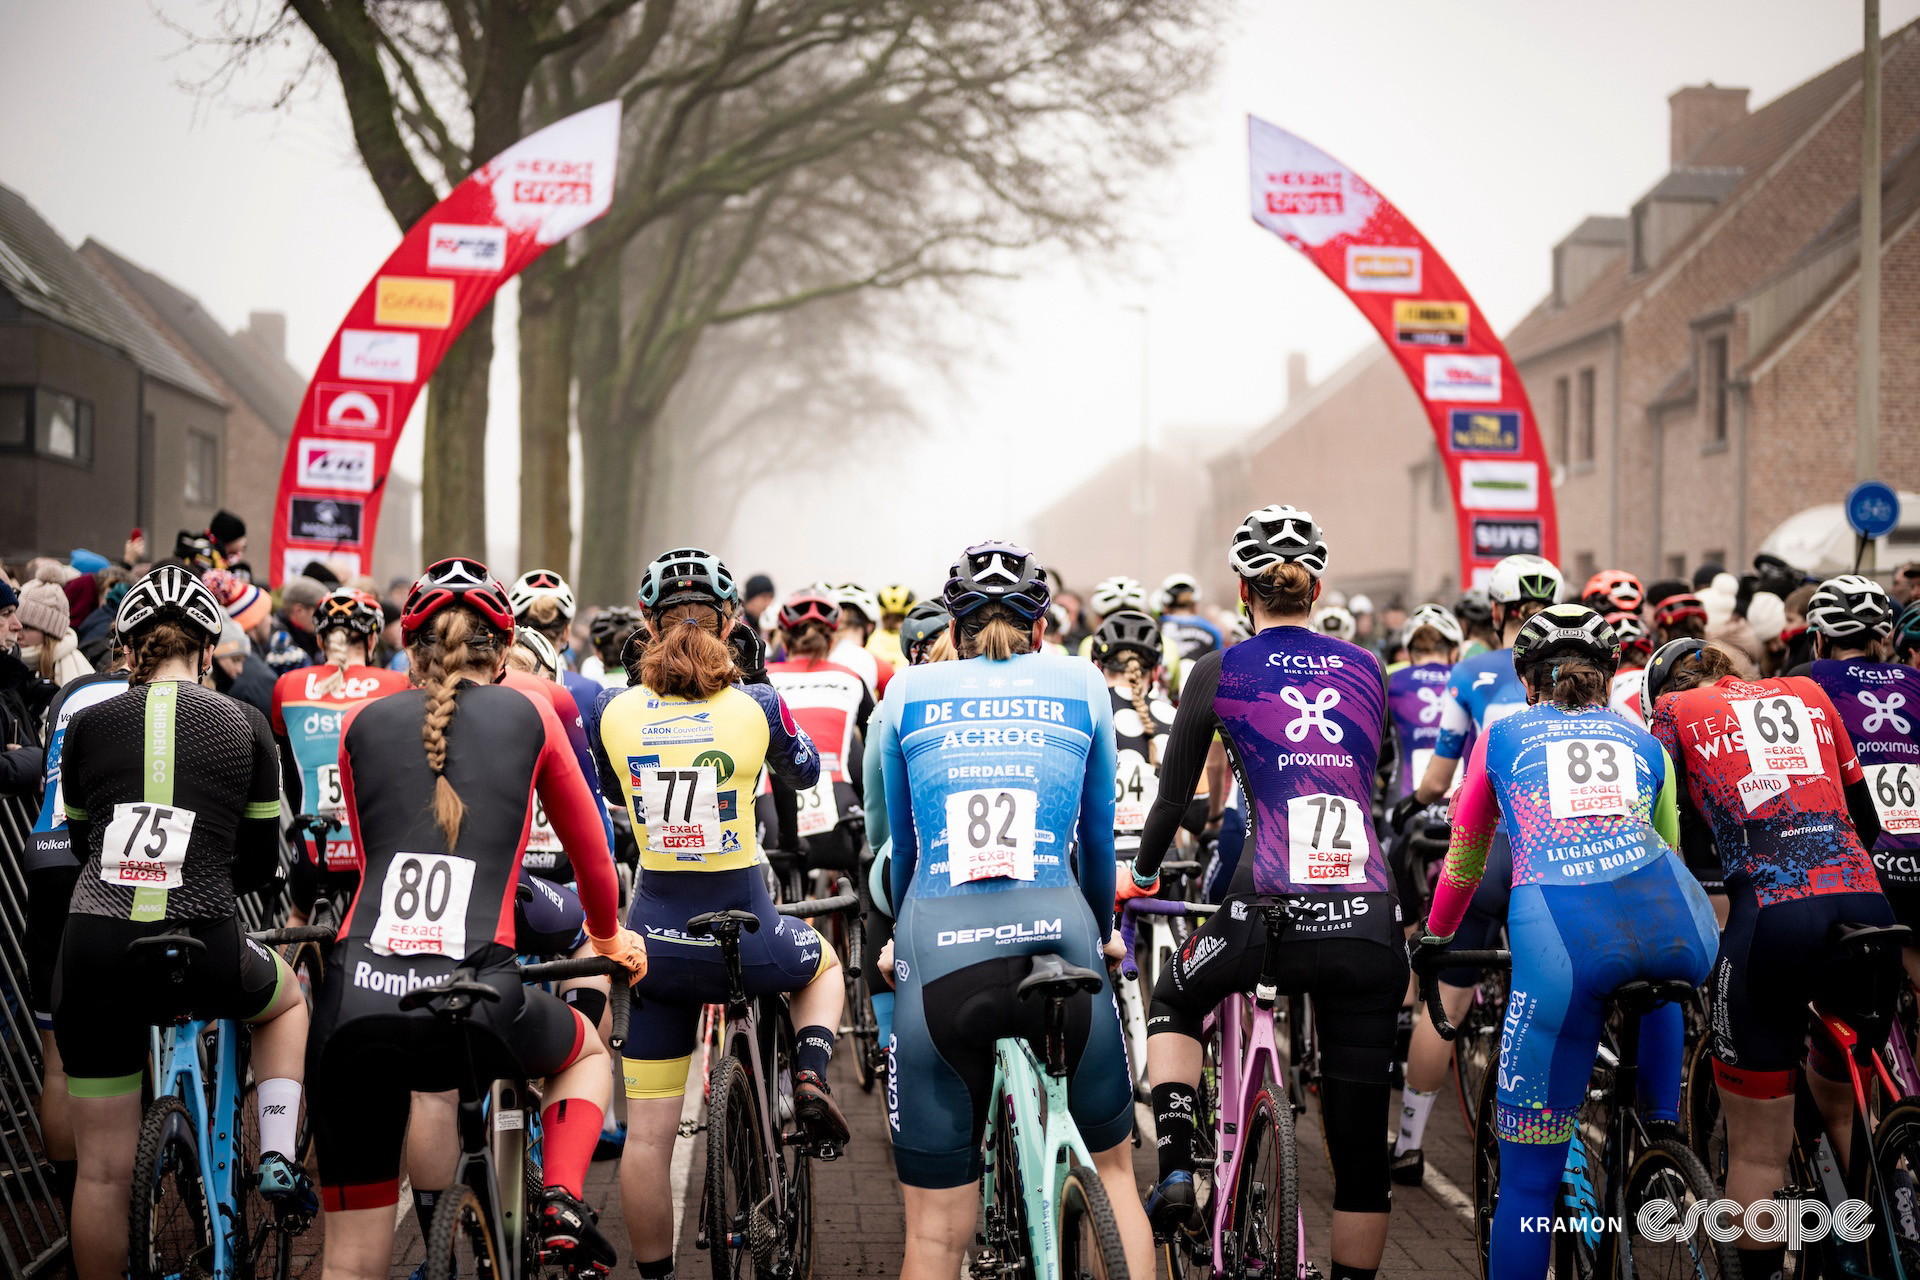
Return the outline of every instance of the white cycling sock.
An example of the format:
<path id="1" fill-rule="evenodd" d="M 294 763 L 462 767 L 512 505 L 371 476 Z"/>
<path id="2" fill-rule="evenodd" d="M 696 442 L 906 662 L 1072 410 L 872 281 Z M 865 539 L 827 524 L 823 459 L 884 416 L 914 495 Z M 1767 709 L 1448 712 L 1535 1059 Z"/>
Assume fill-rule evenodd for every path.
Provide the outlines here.
<path id="1" fill-rule="evenodd" d="M 302 1086 L 299 1081 L 283 1078 L 261 1080 L 257 1086 L 261 1154 L 276 1152 L 291 1160 L 294 1156 Z"/>
<path id="2" fill-rule="evenodd" d="M 1407 1089 L 1402 1094 L 1401 1125 L 1394 1152 L 1396 1156 L 1422 1146 L 1425 1130 L 1431 1110 L 1439 1091 L 1423 1092 Z"/>

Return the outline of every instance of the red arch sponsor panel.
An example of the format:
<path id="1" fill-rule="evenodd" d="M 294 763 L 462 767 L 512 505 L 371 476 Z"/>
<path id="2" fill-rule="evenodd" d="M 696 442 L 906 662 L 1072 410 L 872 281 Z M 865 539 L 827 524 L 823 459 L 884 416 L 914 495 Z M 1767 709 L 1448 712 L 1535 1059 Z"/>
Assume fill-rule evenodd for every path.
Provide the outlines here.
<path id="1" fill-rule="evenodd" d="M 1285 130 L 1250 116 L 1249 139 L 1252 217 L 1311 259 L 1350 299 L 1387 343 L 1426 408 L 1454 494 L 1462 583 L 1481 583 L 1500 557 L 1525 551 L 1558 560 L 1557 529 L 1549 467 L 1526 392 L 1502 343 L 1450 267 L 1402 213 L 1347 166 Z"/>

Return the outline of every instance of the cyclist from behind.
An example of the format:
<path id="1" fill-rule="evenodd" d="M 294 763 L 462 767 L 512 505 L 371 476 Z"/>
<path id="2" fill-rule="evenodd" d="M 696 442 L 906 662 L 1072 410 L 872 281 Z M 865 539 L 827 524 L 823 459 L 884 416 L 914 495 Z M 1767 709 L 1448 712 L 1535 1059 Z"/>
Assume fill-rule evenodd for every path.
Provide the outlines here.
<path id="1" fill-rule="evenodd" d="M 576 609 L 574 592 L 561 575 L 551 570 L 535 569 L 523 573 L 509 588 L 509 602 L 514 611 L 518 634 L 537 633 L 544 637 L 560 657 L 557 679 L 567 690 L 581 711 L 591 707 L 602 686 L 598 681 L 571 668 L 564 661 L 570 642 L 571 625 Z"/>
<path id="2" fill-rule="evenodd" d="M 1503 646 L 1500 633 L 1494 626 L 1492 604 L 1487 592 L 1484 588 L 1475 588 L 1466 592 L 1455 604 L 1453 610 L 1466 636 L 1460 652 L 1460 660 L 1467 660 Z"/>
<path id="3" fill-rule="evenodd" d="M 910 664 L 903 652 L 900 640 L 900 629 L 906 617 L 920 600 L 912 588 L 903 584 L 891 584 L 880 589 L 875 596 L 880 612 L 879 625 L 866 645 L 868 651 L 897 669 Z"/>
<path id="4" fill-rule="evenodd" d="M 280 753 L 282 779 L 289 805 L 308 821 L 299 827 L 289 881 L 291 924 L 303 924 L 317 897 L 345 899 L 358 887 L 359 860 L 346 824 L 338 755 L 341 726 L 347 713 L 360 703 L 410 687 L 407 674 L 371 665 L 384 619 L 378 600 L 367 592 L 341 588 L 324 597 L 315 610 L 315 631 L 323 653 L 322 663 L 281 674 L 273 686 L 270 721 Z"/>
<path id="5" fill-rule="evenodd" d="M 689 918 L 731 908 L 753 912 L 762 922 L 758 931 L 739 934 L 742 982 L 750 996 L 788 992 L 795 1035 L 794 1113 L 816 1144 L 844 1145 L 849 1131 L 824 1079 L 845 999 L 838 958 L 809 922 L 777 914 L 768 891 L 750 798 L 763 764 L 798 790 L 813 786 L 821 774 L 819 755 L 771 684 L 740 684 L 734 653 L 724 638 L 739 621 L 740 594 L 728 566 L 700 548 L 667 551 L 647 567 L 638 594 L 649 639 L 641 663 L 639 684 L 603 703 L 594 750 L 603 783 L 626 800 L 642 863 L 628 922 L 646 935 L 653 968 L 632 994 L 635 1001 L 623 1068 L 629 1129 L 621 1170 L 622 1206 L 641 1276 L 671 1275 L 676 1205 L 661 1191 L 671 1183 L 673 1152 L 701 1006 L 725 1000 L 729 981 L 720 946 L 685 932 Z"/>
<path id="6" fill-rule="evenodd" d="M 821 755 L 820 781 L 798 795 L 797 834 L 806 840 L 808 870 L 857 871 L 863 846 L 860 791 L 865 783 L 859 768 L 874 702 L 859 674 L 827 658 L 840 623 L 840 609 L 834 598 L 823 592 L 803 588 L 780 605 L 779 627 L 786 640 L 787 659 L 765 664 L 772 686 Z M 771 783 L 755 801 L 760 830 L 776 831 Z"/>
<path id="7" fill-rule="evenodd" d="M 1090 657 L 1093 631 L 1106 616 L 1120 609 L 1148 612 L 1148 601 L 1144 586 L 1136 579 L 1123 575 L 1114 575 L 1098 582 L 1088 595 L 1087 610 L 1091 614 L 1092 626 L 1078 645 L 1077 652 L 1080 657 Z"/>
<path id="8" fill-rule="evenodd" d="M 1643 713 L 1685 782 L 1681 811 L 1683 843 L 1717 843 L 1731 905 L 1710 982 L 1710 1044 L 1727 1132 L 1726 1195 L 1744 1207 L 1775 1195 L 1783 1183 L 1794 1126 L 1794 1078 L 1806 1051 L 1809 1002 L 1817 999 L 1850 1021 L 1866 1043 L 1878 1047 L 1888 1032 L 1899 961 L 1890 951 L 1859 954 L 1842 947 L 1837 931 L 1844 926 L 1888 926 L 1895 921 L 1868 854 L 1880 832 L 1876 811 L 1843 721 L 1820 685 L 1801 676 L 1742 680 L 1729 653 L 1700 639 L 1682 638 L 1655 651 L 1643 690 Z M 1844 1166 L 1853 1113 L 1848 1074 L 1814 1055 L 1808 1081 Z M 1768 1278 L 1781 1272 L 1783 1248 L 1745 1235 L 1738 1243 L 1744 1275 Z"/>
<path id="9" fill-rule="evenodd" d="M 1109 692 L 1116 745 L 1115 812 L 1114 842 L 1117 856 L 1129 863 L 1137 850 L 1146 815 L 1158 793 L 1158 771 L 1174 716 L 1174 707 L 1158 694 L 1155 687 L 1162 660 L 1162 632 L 1149 615 L 1121 609 L 1105 617 L 1093 638 L 1091 657 L 1102 672 Z M 1200 817 L 1204 819 L 1204 797 L 1195 797 L 1203 805 Z M 1132 885 L 1125 885 L 1122 894 L 1131 892 Z"/>
<path id="10" fill-rule="evenodd" d="M 1625 613 L 1637 616 L 1645 600 L 1645 590 L 1636 576 L 1624 570 L 1610 569 L 1593 574 L 1582 589 L 1581 603 L 1604 616 L 1614 613 Z"/>
<path id="11" fill-rule="evenodd" d="M 840 628 L 834 645 L 828 656 L 829 660 L 856 672 L 867 685 L 870 693 L 876 701 L 883 695 L 894 670 L 893 664 L 880 658 L 867 648 L 880 616 L 880 605 L 872 594 L 856 584 L 848 583 L 831 588 L 831 595 L 840 609 Z"/>
<path id="12" fill-rule="evenodd" d="M 363 875 L 316 1001 L 314 1030 L 308 1047 L 312 1118 L 326 1213 L 326 1277 L 384 1278 L 390 1266 L 401 1151 L 412 1091 L 441 1093 L 462 1083 L 469 1049 L 481 1073 L 545 1081 L 541 1116 L 544 1193 L 537 1207 L 544 1259 L 575 1271 L 611 1269 L 615 1257 L 583 1199 L 583 1183 L 611 1093 L 606 1050 L 584 1017 L 552 994 L 523 987 L 515 959 L 515 889 L 536 795 L 573 856 L 592 949 L 639 975 L 647 966 L 642 940 L 618 925 L 618 885 L 596 803 L 551 704 L 500 683 L 516 627 L 505 588 L 478 562 L 454 557 L 432 565 L 409 593 L 402 619 L 417 687 L 353 707 L 341 730 L 340 761 L 346 810 Z M 499 992 L 499 1000 L 474 1003 L 464 1032 L 428 1009 L 400 1010 L 399 996 L 452 975 L 457 967 Z"/>
<path id="13" fill-rule="evenodd" d="M 1619 643 L 1603 617 L 1584 605 L 1564 604 L 1538 612 L 1522 626 L 1511 647 L 1516 671 L 1528 690 L 1529 708 L 1492 724 L 1477 742 L 1453 810 L 1452 839 L 1419 952 L 1439 955 L 1460 925 L 1484 868 L 1496 826 L 1504 824 L 1511 836 L 1512 890 L 1508 921 L 1513 959 L 1512 992 L 1501 1051 L 1495 1126 L 1500 1145 L 1500 1195 L 1492 1228 L 1491 1275 L 1507 1280 L 1535 1280 L 1546 1275 L 1552 1235 L 1528 1226 L 1553 1215 L 1569 1143 L 1586 1096 L 1609 995 L 1634 980 L 1705 981 L 1718 932 L 1706 895 L 1678 857 L 1677 777 L 1664 749 L 1648 732 L 1610 713 L 1606 706 Z M 1647 1117 L 1677 1133 L 1683 1041 L 1682 1009 L 1670 1002 L 1644 1018 L 1639 1062 Z"/>
<path id="14" fill-rule="evenodd" d="M 1311 994 L 1320 1041 L 1322 1113 L 1334 1181 L 1333 1276 L 1338 1280 L 1371 1280 L 1380 1264 L 1391 1203 L 1385 1129 L 1398 1017 L 1409 973 L 1391 872 L 1371 822 L 1370 805 L 1386 716 L 1385 683 L 1375 654 L 1310 625 L 1329 555 L 1320 529 L 1309 514 L 1286 505 L 1252 511 L 1236 532 L 1229 552 L 1256 635 L 1197 664 L 1180 704 L 1132 875 L 1137 885 L 1151 884 L 1196 787 L 1214 734 L 1221 733 L 1247 807 L 1247 839 L 1222 910 L 1195 932 L 1156 982 L 1148 1025 L 1148 1065 L 1159 1144 L 1160 1177 L 1147 1202 L 1157 1230 L 1202 1229 L 1193 1179 L 1196 1094 L 1202 1075 L 1202 1021 L 1225 997 L 1252 989 L 1272 948 L 1281 991 Z M 1284 902 L 1289 925 L 1285 937 L 1270 939 L 1259 898 Z"/>
<path id="15" fill-rule="evenodd" d="M 314 1208 L 313 1192 L 293 1158 L 308 1015 L 301 990 L 284 961 L 244 936 L 235 899 L 268 883 L 276 868 L 279 836 L 279 767 L 271 731 L 258 710 L 202 687 L 226 616 L 207 589 L 184 569 L 168 564 L 131 587 L 116 614 L 116 629 L 129 655 L 129 687 L 77 713 L 65 729 L 60 780 L 71 847 L 81 859 L 54 983 L 53 1029 L 67 1073 L 78 1165 L 71 1231 L 75 1268 L 83 1280 L 111 1280 L 127 1270 L 129 1191 L 139 1137 L 150 1026 L 168 1024 L 182 1014 L 250 1022 L 260 1137 L 259 1188 L 263 1195 Z M 178 973 L 129 948 L 140 940 L 178 930 L 202 943 Z"/>
<path id="16" fill-rule="evenodd" d="M 590 623 L 588 636 L 595 652 L 581 663 L 582 674 L 594 679 L 605 688 L 618 690 L 628 687 L 621 656 L 632 635 L 639 629 L 639 616 L 633 608 L 616 606 L 599 611 Z"/>
<path id="17" fill-rule="evenodd" d="M 1652 650 L 1652 638 L 1637 612 L 1612 612 L 1605 616 L 1621 645 L 1620 665 L 1612 680 L 1609 704 L 1610 710 L 1640 724 L 1640 691 L 1644 681 L 1644 669 Z"/>
<path id="18" fill-rule="evenodd" d="M 1208 653 L 1222 649 L 1225 641 L 1220 629 L 1197 611 L 1202 591 L 1196 578 L 1184 572 L 1175 572 L 1163 580 L 1156 598 L 1164 653 L 1169 656 L 1169 685 L 1176 697 L 1192 664 Z"/>
<path id="19" fill-rule="evenodd" d="M 1387 703 L 1395 757 L 1394 772 L 1388 793 L 1395 803 L 1409 795 L 1426 772 L 1438 742 L 1446 685 L 1464 636 L 1454 614 L 1440 605 L 1426 604 L 1416 609 L 1402 629 L 1409 662 L 1391 671 L 1387 686 Z M 1411 921 L 1425 902 L 1426 868 L 1414 863 L 1409 836 L 1395 832 L 1389 854 L 1404 915 Z"/>

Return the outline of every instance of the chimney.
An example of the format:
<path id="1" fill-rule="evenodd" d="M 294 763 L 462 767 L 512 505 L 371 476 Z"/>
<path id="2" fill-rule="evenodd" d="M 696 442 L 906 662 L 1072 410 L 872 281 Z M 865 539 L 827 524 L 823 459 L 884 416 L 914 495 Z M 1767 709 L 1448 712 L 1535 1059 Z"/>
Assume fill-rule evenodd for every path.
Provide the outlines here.
<path id="1" fill-rule="evenodd" d="M 1286 367 L 1287 389 L 1287 405 L 1291 407 L 1297 404 L 1310 388 L 1308 373 L 1307 354 L 1299 351 L 1288 352 Z"/>
<path id="2" fill-rule="evenodd" d="M 1670 167 L 1678 169 L 1699 146 L 1721 128 L 1747 115 L 1749 90 L 1744 88 L 1721 88 L 1709 84 L 1683 87 L 1670 96 Z"/>
<path id="3" fill-rule="evenodd" d="M 249 313 L 247 332 L 263 347 L 282 359 L 285 359 L 286 318 L 284 313 L 273 311 L 254 311 Z"/>

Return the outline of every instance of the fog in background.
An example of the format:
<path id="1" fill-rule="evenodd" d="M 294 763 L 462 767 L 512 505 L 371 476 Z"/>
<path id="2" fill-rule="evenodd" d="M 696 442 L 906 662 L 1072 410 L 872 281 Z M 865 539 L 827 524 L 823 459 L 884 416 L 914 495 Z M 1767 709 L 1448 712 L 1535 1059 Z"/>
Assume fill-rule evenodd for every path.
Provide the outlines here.
<path id="1" fill-rule="evenodd" d="M 1269 3 L 1247 0 L 1211 91 L 1186 109 L 1191 148 L 1138 202 L 1134 248 L 1112 260 L 1037 260 L 1023 280 L 976 288 L 970 309 L 947 320 L 969 354 L 950 379 L 910 370 L 924 427 L 751 494 L 723 553 L 740 573 L 768 570 L 785 587 L 816 577 L 937 586 L 954 552 L 968 540 L 1021 533 L 1025 518 L 1142 436 L 1142 352 L 1147 353 L 1145 422 L 1160 442 L 1190 438 L 1207 451 L 1282 408 L 1286 352 L 1304 350 L 1317 380 L 1375 337 L 1333 284 L 1247 217 L 1245 118 L 1250 111 L 1298 133 L 1355 168 L 1417 223 L 1503 332 L 1547 292 L 1551 246 L 1590 213 L 1620 214 L 1668 169 L 1668 93 L 1687 83 L 1750 87 L 1755 108 L 1859 49 L 1860 8 L 1847 0 L 1697 0 L 1576 6 L 1529 3 Z M 19 191 L 74 245 L 91 236 L 194 294 L 231 330 L 254 308 L 287 312 L 290 360 L 309 374 L 348 307 L 399 237 L 360 165 L 333 80 L 319 73 L 279 111 L 262 109 L 280 81 L 265 68 L 212 97 L 185 90 L 213 65 L 164 22 L 210 31 L 212 6 L 183 0 L 0 0 L 0 182 Z M 489 449 L 489 553 L 512 572 L 517 516 L 517 358 L 512 285 L 497 308 Z M 1883 34 L 1920 16 L 1920 0 L 1885 0 Z M 418 409 L 396 469 L 419 476 Z M 713 458 L 702 482 L 727 485 L 727 459 Z M 303 53 L 292 47 L 276 59 L 282 73 Z M 1354 484 L 1370 484 L 1364 459 L 1355 459 Z M 622 536 L 620 530 L 586 529 L 581 539 Z"/>

